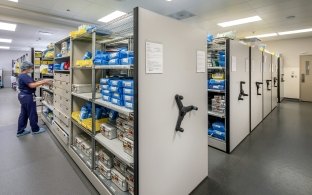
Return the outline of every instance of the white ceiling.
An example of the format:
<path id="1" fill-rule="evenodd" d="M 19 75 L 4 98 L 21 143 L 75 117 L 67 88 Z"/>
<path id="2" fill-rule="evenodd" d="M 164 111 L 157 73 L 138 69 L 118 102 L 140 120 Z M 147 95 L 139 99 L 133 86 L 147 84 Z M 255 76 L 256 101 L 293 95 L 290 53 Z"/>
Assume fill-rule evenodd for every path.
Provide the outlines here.
<path id="1" fill-rule="evenodd" d="M 196 26 L 202 28 L 207 32 L 214 34 L 220 32 L 233 31 L 237 32 L 238 37 L 243 37 L 255 34 L 262 34 L 307 28 L 312 28 L 312 0 L 172 0 L 170 3 L 165 0 L 52 0 L 48 1 L 38 0 L 19 0 L 18 4 L 5 0 L 0 0 L 0 21 L 6 21 L 19 23 L 16 33 L 0 31 L 0 38 L 13 38 L 12 48 L 33 46 L 44 47 L 43 46 L 67 36 L 69 31 L 75 28 L 80 24 L 85 23 L 101 24 L 97 20 L 113 11 L 118 10 L 126 12 L 130 12 L 135 7 L 139 6 L 159 13 L 165 15 L 169 15 L 184 10 L 186 10 L 196 15 L 193 18 L 182 20 Z M 258 22 L 232 27 L 223 28 L 218 26 L 217 23 L 253 16 L 258 14 L 263 20 Z M 274 39 L 294 38 L 312 36 L 311 32 L 302 34 L 274 37 Z M 38 34 L 38 30 L 53 32 L 54 36 L 43 36 Z M 293 19 L 286 19 L 286 17 L 292 15 L 296 17 Z M 36 41 L 39 37 L 43 39 L 40 41 Z M 267 38 L 262 40 L 272 40 Z M 70 11 L 65 11 L 70 8 Z"/>

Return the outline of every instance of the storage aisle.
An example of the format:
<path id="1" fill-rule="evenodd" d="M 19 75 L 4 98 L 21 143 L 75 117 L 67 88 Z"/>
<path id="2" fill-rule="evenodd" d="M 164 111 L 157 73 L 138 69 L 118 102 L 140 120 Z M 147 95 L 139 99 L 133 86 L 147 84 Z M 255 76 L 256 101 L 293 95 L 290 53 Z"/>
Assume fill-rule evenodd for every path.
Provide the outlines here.
<path id="1" fill-rule="evenodd" d="M 312 144 L 311 140 L 312 136 L 311 128 L 312 124 L 311 118 L 312 112 L 312 103 L 301 103 L 288 101 L 283 101 L 253 132 L 253 133 L 244 140 L 230 155 L 214 149 L 209 148 L 209 177 L 190 195 L 261 195 L 265 194 L 270 195 L 305 195 L 312 194 L 312 157 L 311 152 Z"/>
<path id="2" fill-rule="evenodd" d="M 0 194 L 10 194 L 37 195 L 73 194 L 78 195 L 97 194 L 97 192 L 66 153 L 61 147 L 54 143 L 53 136 L 48 132 L 34 136 L 31 134 L 21 138 L 16 137 L 17 120 L 20 110 L 16 92 L 11 89 L 0 89 L 0 106 L 1 110 L 0 115 L 0 151 L 1 161 L 0 166 Z"/>

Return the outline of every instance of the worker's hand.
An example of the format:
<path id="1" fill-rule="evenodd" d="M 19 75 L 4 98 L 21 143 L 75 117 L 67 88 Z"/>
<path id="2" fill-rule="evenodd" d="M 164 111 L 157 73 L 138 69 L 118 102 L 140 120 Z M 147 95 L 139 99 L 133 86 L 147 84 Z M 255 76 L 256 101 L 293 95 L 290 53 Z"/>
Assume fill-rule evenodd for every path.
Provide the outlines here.
<path id="1" fill-rule="evenodd" d="M 51 79 L 45 79 L 41 81 L 44 85 L 52 85 L 53 84 L 53 80 Z"/>

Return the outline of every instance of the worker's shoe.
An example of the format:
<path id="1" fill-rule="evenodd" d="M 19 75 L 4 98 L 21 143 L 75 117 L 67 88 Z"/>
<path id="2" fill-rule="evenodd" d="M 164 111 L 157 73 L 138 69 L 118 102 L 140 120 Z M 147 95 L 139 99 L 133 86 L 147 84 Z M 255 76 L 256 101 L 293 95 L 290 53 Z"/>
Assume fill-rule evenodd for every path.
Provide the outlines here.
<path id="1" fill-rule="evenodd" d="M 30 133 L 31 132 L 25 129 L 22 133 L 19 133 L 15 136 L 19 137 L 24 136 Z"/>
<path id="2" fill-rule="evenodd" d="M 46 129 L 44 128 L 40 128 L 39 131 L 33 132 L 31 133 L 34 135 L 42 133 L 46 131 Z"/>

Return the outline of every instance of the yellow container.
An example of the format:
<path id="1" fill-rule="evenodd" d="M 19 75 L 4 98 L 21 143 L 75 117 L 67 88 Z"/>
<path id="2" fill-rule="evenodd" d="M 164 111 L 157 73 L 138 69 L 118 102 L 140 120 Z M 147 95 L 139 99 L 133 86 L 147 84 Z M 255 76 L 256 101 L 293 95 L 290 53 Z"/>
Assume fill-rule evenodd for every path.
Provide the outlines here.
<path id="1" fill-rule="evenodd" d="M 41 63 L 41 61 L 39 60 L 35 60 L 35 65 L 40 65 Z"/>
<path id="2" fill-rule="evenodd" d="M 77 60 L 76 62 L 76 66 L 79 67 L 92 67 L 93 63 L 91 59 L 89 60 Z"/>
<path id="3" fill-rule="evenodd" d="M 220 74 L 217 73 L 216 74 L 212 74 L 212 78 L 218 80 L 224 80 L 225 77 L 223 73 L 222 74 L 218 73 Z"/>
<path id="4" fill-rule="evenodd" d="M 90 118 L 82 120 L 81 125 L 90 131 L 92 131 L 92 118 Z M 95 121 L 96 132 L 100 132 L 100 127 L 102 123 L 106 123 L 108 122 L 108 118 L 105 118 L 101 119 Z"/>
<path id="5" fill-rule="evenodd" d="M 72 115 L 71 115 L 74 120 L 80 124 L 81 124 L 80 117 L 80 111 L 75 111 L 77 112 L 72 112 Z"/>

